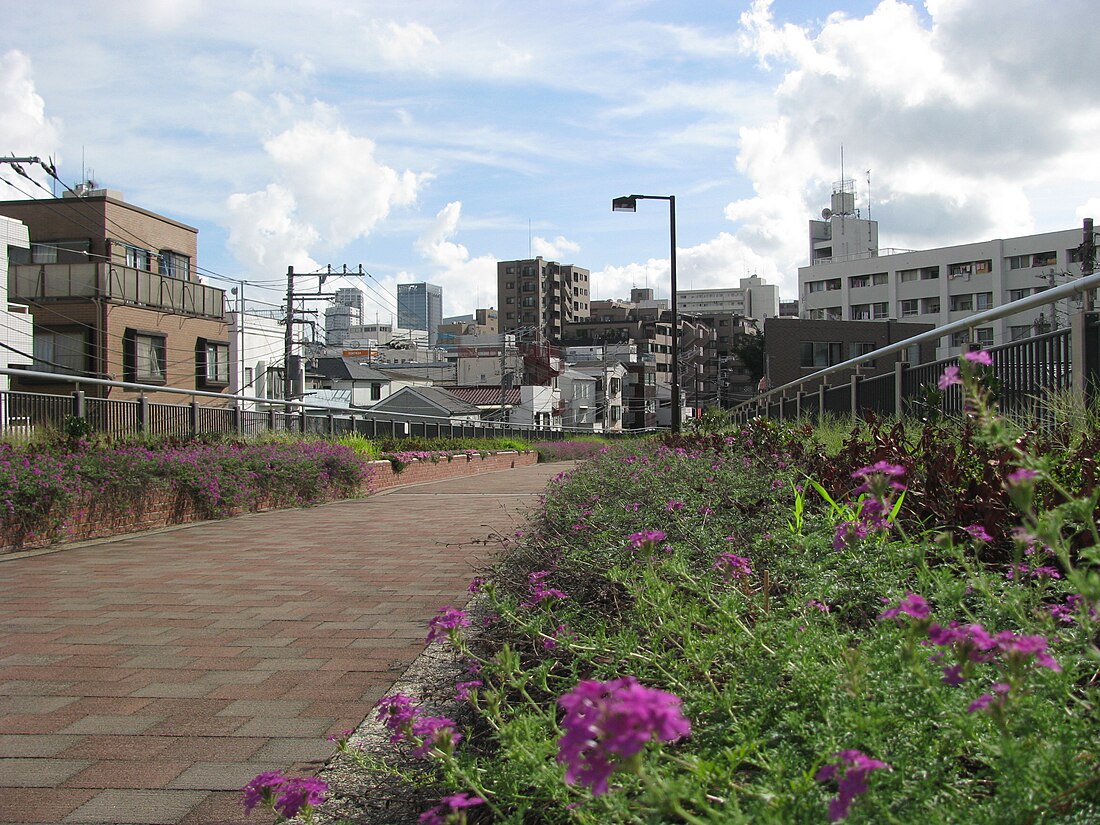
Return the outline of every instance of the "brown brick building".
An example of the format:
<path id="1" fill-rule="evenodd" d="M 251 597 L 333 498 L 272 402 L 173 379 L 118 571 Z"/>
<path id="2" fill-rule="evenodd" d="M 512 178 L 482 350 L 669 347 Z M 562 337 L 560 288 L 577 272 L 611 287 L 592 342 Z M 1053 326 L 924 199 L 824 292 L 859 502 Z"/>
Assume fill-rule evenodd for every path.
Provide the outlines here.
<path id="1" fill-rule="evenodd" d="M 565 325 L 588 318 L 590 311 L 590 272 L 580 267 L 537 258 L 524 260 L 502 261 L 497 263 L 499 328 L 502 333 L 525 328 L 538 328 L 541 334 L 555 343 L 560 343 Z"/>
<path id="2" fill-rule="evenodd" d="M 229 386 L 229 339 L 223 291 L 201 283 L 196 273 L 197 229 L 125 202 L 119 192 L 96 190 L 80 197 L 0 202 L 0 214 L 22 221 L 29 229 L 31 249 L 14 251 L 9 267 L 9 300 L 29 305 L 34 319 L 34 370 L 80 375 L 152 385 L 222 392 Z M 35 392 L 67 394 L 73 384 L 26 377 L 12 388 Z M 125 399 L 139 396 L 137 391 L 84 385 L 88 395 Z M 154 402 L 180 403 L 185 399 L 175 394 L 148 392 L 145 397 Z"/>

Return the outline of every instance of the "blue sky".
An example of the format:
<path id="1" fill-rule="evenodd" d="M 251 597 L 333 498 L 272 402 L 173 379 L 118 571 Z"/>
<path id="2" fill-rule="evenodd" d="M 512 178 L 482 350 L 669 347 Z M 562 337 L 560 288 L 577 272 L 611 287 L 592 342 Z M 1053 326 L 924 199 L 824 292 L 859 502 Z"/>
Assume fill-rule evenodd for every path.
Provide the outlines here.
<path id="1" fill-rule="evenodd" d="M 596 298 L 626 297 L 632 284 L 668 291 L 668 216 L 663 202 L 643 203 L 635 215 L 611 213 L 611 197 L 633 193 L 677 195 L 679 284 L 695 288 L 723 286 L 754 273 L 780 285 L 783 297 L 797 297 L 796 269 L 807 259 L 807 221 L 827 205 L 844 146 L 845 175 L 856 180 L 859 207 L 878 219 L 883 247 L 920 248 L 1073 227 L 1086 215 L 1100 217 L 1100 168 L 1094 150 L 1100 103 L 1091 86 L 1100 62 L 1087 25 L 1091 3 L 964 0 L 857 2 L 493 2 L 327 2 L 175 0 L 53 0 L 45 5 L 7 4 L 0 40 L 0 116 L 6 153 L 56 157 L 62 178 L 75 184 L 86 167 L 100 185 L 123 191 L 128 200 L 199 228 L 199 266 L 222 277 L 247 280 L 246 295 L 273 301 L 289 264 L 301 271 L 328 264 L 369 270 L 368 314 L 389 317 L 397 282 L 426 280 L 443 285 L 447 315 L 495 304 L 495 261 L 537 254 L 592 269 Z M 0 167 L 0 177 L 33 194 L 45 194 Z M 1 182 L 2 197 L 25 197 Z"/>

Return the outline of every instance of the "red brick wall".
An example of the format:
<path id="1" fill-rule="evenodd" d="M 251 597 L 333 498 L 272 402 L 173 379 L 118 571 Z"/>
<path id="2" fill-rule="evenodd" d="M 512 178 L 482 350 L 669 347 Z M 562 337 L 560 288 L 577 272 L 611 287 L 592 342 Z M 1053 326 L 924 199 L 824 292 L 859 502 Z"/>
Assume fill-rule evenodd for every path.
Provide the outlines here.
<path id="1" fill-rule="evenodd" d="M 73 542 L 191 523 L 203 518 L 189 502 L 166 490 L 154 490 L 125 512 L 97 508 L 93 501 L 80 509 L 67 521 L 60 542 Z M 360 493 L 367 495 L 400 486 L 474 475 L 536 464 L 538 453 L 533 452 L 503 452 L 483 456 L 455 456 L 449 461 L 412 461 L 397 474 L 389 461 L 371 462 L 372 475 Z M 0 524 L 0 554 L 42 547 L 57 543 L 58 539 L 27 537 L 16 539 L 10 526 Z M 269 503 L 261 503 L 253 512 L 276 508 Z M 245 512 L 243 507 L 230 514 L 237 515 Z"/>

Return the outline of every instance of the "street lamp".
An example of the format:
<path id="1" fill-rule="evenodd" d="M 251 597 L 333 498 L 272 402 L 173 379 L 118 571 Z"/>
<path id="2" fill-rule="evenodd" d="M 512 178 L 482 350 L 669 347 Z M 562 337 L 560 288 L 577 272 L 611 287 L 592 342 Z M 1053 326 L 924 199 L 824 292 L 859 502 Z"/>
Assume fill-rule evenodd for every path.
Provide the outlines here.
<path id="1" fill-rule="evenodd" d="M 672 402 L 671 429 L 673 433 L 679 433 L 681 429 L 681 408 L 679 366 L 679 330 L 676 293 L 677 289 L 675 195 L 664 196 L 642 195 L 635 195 L 613 198 L 613 211 L 622 212 L 636 212 L 637 200 L 648 199 L 668 201 L 670 212 L 670 264 L 672 332 L 671 358 L 672 362 L 671 390 Z"/>

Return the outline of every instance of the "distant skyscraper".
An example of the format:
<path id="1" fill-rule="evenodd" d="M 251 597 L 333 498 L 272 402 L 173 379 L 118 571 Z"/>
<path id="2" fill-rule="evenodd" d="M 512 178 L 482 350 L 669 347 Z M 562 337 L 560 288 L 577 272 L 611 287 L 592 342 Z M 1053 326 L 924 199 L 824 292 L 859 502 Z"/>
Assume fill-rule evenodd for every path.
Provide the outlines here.
<path id="1" fill-rule="evenodd" d="M 438 332 L 437 327 L 442 322 L 443 310 L 442 287 L 424 282 L 417 283 L 398 284 L 397 290 L 398 304 L 398 320 L 397 324 L 398 328 L 426 330 L 430 347 L 434 347 L 437 342 Z"/>
<path id="2" fill-rule="evenodd" d="M 357 288 L 338 288 L 335 294 L 334 305 L 325 309 L 325 321 L 326 343 L 331 346 L 338 346 L 342 345 L 349 332 L 350 327 L 361 324 L 363 320 L 363 292 Z"/>

